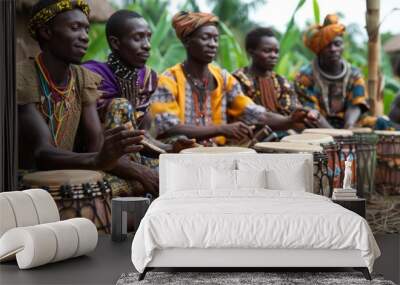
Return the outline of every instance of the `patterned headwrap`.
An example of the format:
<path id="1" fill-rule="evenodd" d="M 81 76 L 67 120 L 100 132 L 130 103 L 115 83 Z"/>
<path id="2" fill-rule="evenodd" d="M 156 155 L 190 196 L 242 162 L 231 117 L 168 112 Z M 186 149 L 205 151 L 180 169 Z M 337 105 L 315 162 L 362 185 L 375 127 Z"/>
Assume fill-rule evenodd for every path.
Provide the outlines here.
<path id="1" fill-rule="evenodd" d="M 197 29 L 202 26 L 207 24 L 211 24 L 218 23 L 219 20 L 217 16 L 209 13 L 193 12 L 189 12 L 181 11 L 176 14 L 172 19 L 172 25 L 175 30 L 177 36 L 181 41 Z"/>
<path id="2" fill-rule="evenodd" d="M 76 9 L 80 9 L 87 16 L 89 16 L 90 10 L 89 6 L 85 0 L 59 0 L 41 9 L 37 12 L 31 16 L 28 24 L 28 28 L 31 35 L 35 40 L 37 36 L 36 33 L 39 28 L 44 25 L 53 18 L 57 15 L 65 11 Z"/>
<path id="3" fill-rule="evenodd" d="M 339 23 L 338 22 L 338 18 L 336 14 L 328 14 L 325 19 L 323 25 L 314 25 L 308 28 L 308 30 L 304 33 L 303 40 L 306 47 L 307 47 L 316 54 L 319 54 L 320 51 L 332 42 L 335 37 L 343 35 L 345 30 L 345 26 Z"/>

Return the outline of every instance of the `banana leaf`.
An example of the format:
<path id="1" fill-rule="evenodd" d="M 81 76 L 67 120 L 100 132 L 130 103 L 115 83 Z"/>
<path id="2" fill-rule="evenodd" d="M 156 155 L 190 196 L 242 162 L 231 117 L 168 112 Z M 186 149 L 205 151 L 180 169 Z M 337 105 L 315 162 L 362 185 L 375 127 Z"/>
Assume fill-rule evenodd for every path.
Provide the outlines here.
<path id="1" fill-rule="evenodd" d="M 318 0 L 313 0 L 313 10 L 314 14 L 315 24 L 320 24 L 320 10 Z"/>

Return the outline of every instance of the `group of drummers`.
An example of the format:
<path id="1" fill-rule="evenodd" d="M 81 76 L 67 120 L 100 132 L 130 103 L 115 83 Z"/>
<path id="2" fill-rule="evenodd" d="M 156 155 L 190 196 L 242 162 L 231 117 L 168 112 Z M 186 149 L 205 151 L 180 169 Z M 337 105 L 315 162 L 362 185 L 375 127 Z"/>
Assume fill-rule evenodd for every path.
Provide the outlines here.
<path id="1" fill-rule="evenodd" d="M 304 34 L 304 43 L 315 55 L 314 61 L 300 70 L 293 84 L 273 71 L 279 57 L 279 43 L 271 28 L 257 27 L 246 34 L 245 47 L 251 61 L 250 65 L 231 73 L 212 63 L 217 54 L 219 38 L 218 18 L 212 14 L 196 12 L 179 12 L 172 19 L 172 25 L 186 52 L 186 60 L 158 74 L 146 65 L 150 52 L 151 28 L 143 17 L 136 12 L 125 10 L 116 11 L 108 20 L 105 31 L 110 50 L 107 62 L 89 61 L 80 63 L 88 47 L 89 7 L 85 0 L 40 0 L 32 9 L 28 29 L 41 48 L 41 54 L 17 64 L 17 92 L 21 172 L 24 187 L 46 187 L 56 198 L 77 198 L 91 195 L 101 202 L 105 195 L 118 196 L 158 196 L 158 157 L 161 152 L 176 152 L 193 147 L 229 146 L 252 147 L 261 152 L 310 152 L 314 154 L 315 170 L 319 182 L 314 191 L 329 196 L 334 187 L 340 187 L 345 158 L 354 159 L 354 181 L 357 188 L 370 190 L 374 187 L 375 167 L 375 147 L 378 142 L 378 155 L 388 168 L 376 174 L 377 182 L 386 185 L 381 188 L 382 193 L 399 194 L 399 158 L 395 158 L 400 151 L 399 115 L 400 106 L 394 105 L 392 119 L 368 116 L 368 98 L 363 77 L 359 70 L 343 59 L 345 28 L 334 14 L 326 16 L 323 24 L 310 26 Z M 96 208 L 93 204 L 89 210 L 98 215 Z M 61 208 L 75 207 L 72 203 Z M 66 184 L 80 186 L 66 188 Z M 37 172 L 59 170 L 54 172 Z"/>

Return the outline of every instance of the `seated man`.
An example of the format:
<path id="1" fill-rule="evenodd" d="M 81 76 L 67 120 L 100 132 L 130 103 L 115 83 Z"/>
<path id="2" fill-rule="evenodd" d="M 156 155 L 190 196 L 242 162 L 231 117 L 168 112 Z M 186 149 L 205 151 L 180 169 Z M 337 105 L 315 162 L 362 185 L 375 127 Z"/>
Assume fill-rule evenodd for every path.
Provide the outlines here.
<path id="1" fill-rule="evenodd" d="M 182 135 L 200 140 L 207 145 L 217 144 L 221 145 L 226 143 L 226 139 L 241 141 L 252 138 L 253 134 L 251 125 L 263 125 L 267 123 L 273 127 L 282 127 L 272 113 L 267 113 L 264 107 L 257 105 L 248 97 L 243 94 L 239 84 L 233 76 L 226 71 L 211 63 L 217 54 L 219 35 L 217 27 L 218 18 L 212 14 L 204 13 L 180 12 L 172 18 L 174 28 L 178 37 L 182 42 L 186 50 L 187 60 L 168 69 L 160 76 L 158 87 L 151 99 L 150 111 L 154 118 L 155 133 L 161 138 Z"/>
<path id="2" fill-rule="evenodd" d="M 127 10 L 119 10 L 110 17 L 106 24 L 106 35 L 111 51 L 106 63 L 99 62 L 94 60 L 84 63 L 85 67 L 98 74 L 103 78 L 99 88 L 102 94 L 98 101 L 98 110 L 100 118 L 104 125 L 105 130 L 131 122 L 135 129 L 141 129 L 145 130 L 149 129 L 151 120 L 148 111 L 150 97 L 157 87 L 157 75 L 155 71 L 144 65 L 149 57 L 151 32 L 149 25 L 143 17 L 135 12 Z M 182 148 L 193 145 L 192 141 L 179 140 L 174 146 L 164 144 L 151 138 L 150 136 L 146 134 L 147 139 L 153 144 L 167 151 L 178 151 Z M 135 158 L 136 161 L 151 167 L 158 167 L 158 159 L 152 159 L 146 156 L 137 154 Z M 147 155 L 153 156 L 158 154 L 149 153 L 152 149 L 145 149 Z"/>
<path id="3" fill-rule="evenodd" d="M 30 34 L 39 42 L 41 53 L 34 59 L 28 59 L 17 66 L 17 93 L 20 145 L 21 168 L 37 170 L 70 169 L 83 169 L 107 171 L 127 180 L 132 187 L 123 189 L 111 187 L 114 196 L 127 195 L 143 195 L 148 192 L 154 195 L 158 195 L 158 177 L 147 168 L 128 159 L 126 154 L 138 152 L 142 149 L 141 142 L 144 132 L 127 130 L 122 126 L 106 131 L 104 137 L 96 108 L 96 101 L 99 95 L 97 88 L 101 80 L 99 76 L 79 65 L 82 58 L 85 54 L 88 46 L 88 34 L 89 24 L 88 19 L 89 7 L 85 1 L 55 0 L 41 0 L 33 7 L 29 25 Z M 73 152 L 78 126 L 84 131 L 87 153 L 79 153 Z"/>
<path id="4" fill-rule="evenodd" d="M 266 109 L 277 114 L 281 114 L 288 122 L 287 127 L 301 130 L 309 120 L 313 122 L 319 115 L 317 111 L 308 111 L 308 119 L 302 113 L 306 112 L 302 108 L 292 87 L 286 78 L 275 73 L 273 70 L 277 63 L 279 56 L 279 43 L 272 30 L 273 29 L 260 27 L 254 29 L 247 34 L 245 40 L 245 47 L 247 52 L 251 58 L 251 65 L 237 70 L 233 74 L 240 83 L 243 91 L 249 97 L 257 104 L 264 106 Z"/>
<path id="5" fill-rule="evenodd" d="M 320 112 L 326 120 L 322 127 L 345 128 L 351 128 L 355 126 L 361 115 L 369 109 L 367 102 L 367 97 L 364 79 L 360 71 L 342 58 L 342 54 L 344 49 L 343 34 L 346 31 L 344 25 L 340 24 L 336 15 L 327 15 L 324 21 L 323 25 L 315 25 L 310 27 L 304 34 L 304 43 L 316 56 L 312 63 L 302 68 L 298 74 L 295 81 L 295 89 L 301 102 L 305 108 L 314 109 Z"/>

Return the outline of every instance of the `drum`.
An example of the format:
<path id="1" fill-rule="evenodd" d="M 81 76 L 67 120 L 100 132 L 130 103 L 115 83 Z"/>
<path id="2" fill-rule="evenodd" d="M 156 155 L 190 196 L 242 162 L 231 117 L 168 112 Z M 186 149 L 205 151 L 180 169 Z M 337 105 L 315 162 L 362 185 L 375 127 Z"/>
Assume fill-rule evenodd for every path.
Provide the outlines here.
<path id="1" fill-rule="evenodd" d="M 315 134 L 311 133 L 309 134 L 296 134 L 287 136 L 282 138 L 281 140 L 282 142 L 286 142 L 305 143 L 315 145 L 322 145 L 331 143 L 335 142 L 332 136 L 324 134 Z"/>
<path id="2" fill-rule="evenodd" d="M 343 183 L 345 166 L 345 162 L 348 158 L 353 161 L 352 166 L 352 183 L 356 189 L 357 183 L 357 174 L 356 151 L 356 144 L 357 142 L 352 131 L 348 130 L 340 129 L 319 128 L 321 129 L 306 129 L 302 132 L 308 134 L 312 133 L 317 134 L 324 134 L 332 136 L 337 145 L 337 150 L 340 168 L 340 175 L 338 175 L 338 180 L 335 175 L 334 182 L 334 188 L 343 188 Z M 356 193 L 361 196 L 363 194 Z"/>
<path id="3" fill-rule="evenodd" d="M 400 195 L 400 131 L 374 131 L 378 135 L 377 154 L 377 166 L 375 179 L 376 191 L 382 194 L 387 195 Z"/>
<path id="4" fill-rule="evenodd" d="M 364 197 L 366 193 L 370 193 L 373 191 L 374 187 L 376 164 L 376 147 L 378 140 L 378 135 L 374 133 L 372 129 L 368 128 L 354 128 L 350 130 L 353 131 L 356 142 L 357 176 L 357 191 L 360 197 Z"/>
<path id="5" fill-rule="evenodd" d="M 36 172 L 28 174 L 23 177 L 24 188 L 41 188 L 46 190 L 51 194 L 57 205 L 60 213 L 61 220 L 77 217 L 84 217 L 90 219 L 96 226 L 99 231 L 110 233 L 111 211 L 110 205 L 111 197 L 111 189 L 107 182 L 103 180 L 103 174 L 97 171 L 81 170 L 58 170 L 54 171 L 50 171 Z"/>
<path id="6" fill-rule="evenodd" d="M 297 134 L 284 137 L 281 141 L 299 143 L 305 143 L 313 145 L 318 145 L 322 147 L 327 157 L 328 161 L 327 165 L 328 169 L 329 185 L 329 192 L 331 197 L 334 187 L 338 187 L 340 184 L 340 175 L 341 169 L 340 162 L 338 154 L 338 149 L 337 145 L 332 136 L 324 134 L 304 133 L 302 134 Z"/>
<path id="7" fill-rule="evenodd" d="M 258 152 L 265 153 L 309 153 L 313 154 L 314 168 L 314 187 L 313 191 L 315 194 L 319 194 L 327 196 L 331 195 L 331 184 L 329 181 L 330 179 L 328 173 L 328 157 L 321 146 L 308 144 L 304 143 L 286 142 L 263 142 L 261 143 L 257 143 L 254 147 Z"/>
<path id="8" fill-rule="evenodd" d="M 205 153 L 209 154 L 213 154 L 234 153 L 256 153 L 256 151 L 250 148 L 238 147 L 230 147 L 226 146 L 228 147 L 198 147 L 185 149 L 179 152 L 182 154 L 205 154 Z"/>

